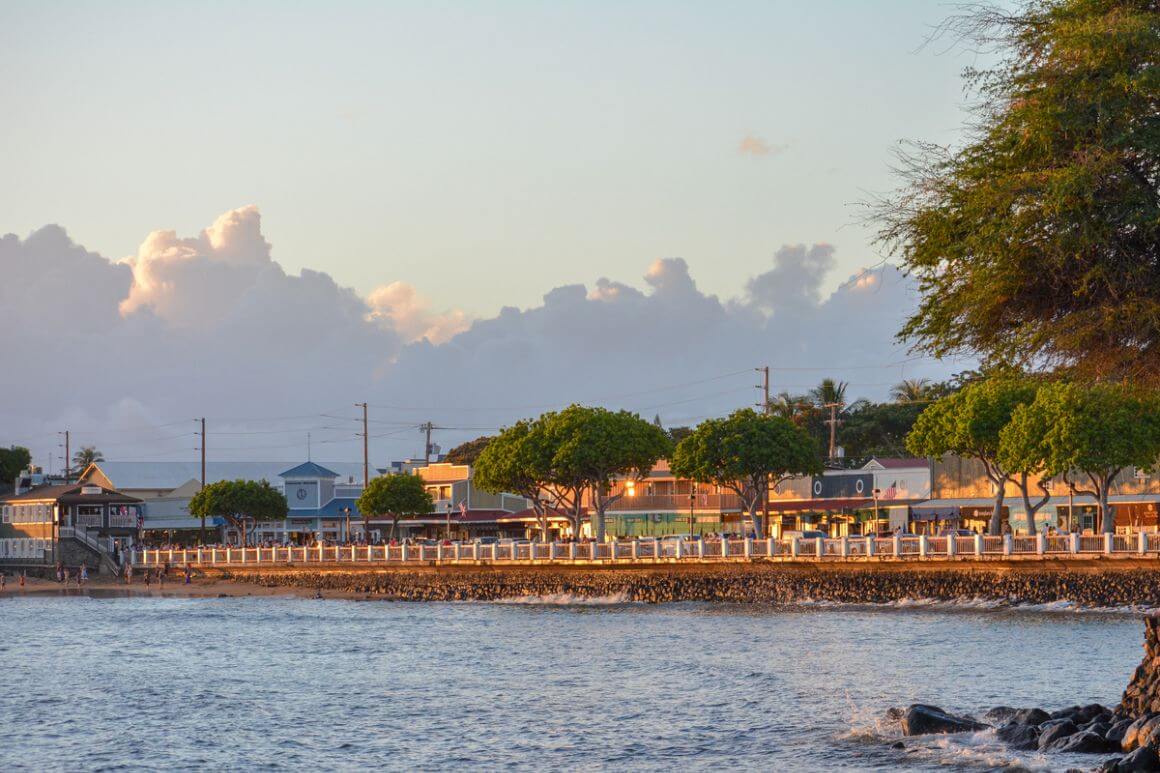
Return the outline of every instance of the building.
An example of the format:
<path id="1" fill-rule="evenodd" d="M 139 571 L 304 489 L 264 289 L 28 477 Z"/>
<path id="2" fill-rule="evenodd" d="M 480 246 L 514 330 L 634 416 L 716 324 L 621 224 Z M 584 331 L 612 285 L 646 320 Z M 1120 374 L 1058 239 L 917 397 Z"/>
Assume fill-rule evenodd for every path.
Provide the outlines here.
<path id="1" fill-rule="evenodd" d="M 91 464 L 79 476 L 80 480 L 116 490 L 142 500 L 144 504 L 143 530 L 149 536 L 175 541 L 195 540 L 194 530 L 201 531 L 201 520 L 190 515 L 188 508 L 190 500 L 201 489 L 201 465 L 197 462 L 163 461 L 124 462 L 104 461 Z M 295 468 L 291 462 L 222 462 L 208 461 L 205 466 L 206 483 L 238 479 L 264 481 L 281 490 L 285 490 L 282 474 Z M 361 463 L 326 463 L 320 466 L 335 475 L 330 484 L 336 486 L 343 480 L 348 487 L 357 483 L 361 493 L 363 467 Z M 319 480 L 318 491 L 322 492 L 324 488 Z"/>
<path id="2" fill-rule="evenodd" d="M 473 482 L 473 472 L 470 466 L 439 462 L 411 468 L 411 473 L 421 477 L 434 502 L 434 512 L 428 517 L 407 519 L 400 522 L 400 536 L 421 537 L 448 537 L 455 539 L 471 539 L 483 536 L 526 537 L 533 528 L 518 514 L 530 510 L 532 503 L 524 497 L 508 493 L 492 494 L 479 489 Z M 374 521 L 383 535 L 389 535 L 391 523 L 387 521 Z"/>
<path id="3" fill-rule="evenodd" d="M 257 525 L 254 531 L 255 539 L 280 542 L 346 541 L 363 537 L 363 522 L 356 504 L 364 489 L 361 478 L 356 481 L 352 475 L 343 476 L 325 466 L 309 461 L 278 473 L 278 486 L 286 497 L 289 515 L 285 521 L 276 523 L 263 522 Z"/>
<path id="4" fill-rule="evenodd" d="M 83 482 L 41 486 L 22 492 L 0 497 L 0 561 L 13 558 L 18 551 L 22 562 L 48 566 L 62 561 L 70 566 L 78 566 L 83 562 L 94 568 L 135 542 L 141 525 L 143 501 L 113 489 Z"/>

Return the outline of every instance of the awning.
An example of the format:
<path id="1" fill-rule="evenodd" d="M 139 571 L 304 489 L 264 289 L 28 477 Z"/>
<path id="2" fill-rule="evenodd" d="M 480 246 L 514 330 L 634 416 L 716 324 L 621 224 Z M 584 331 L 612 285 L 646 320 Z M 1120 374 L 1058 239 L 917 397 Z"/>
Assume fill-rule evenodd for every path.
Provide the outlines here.
<path id="1" fill-rule="evenodd" d="M 930 521 L 957 520 L 960 516 L 960 506 L 942 506 L 940 507 L 915 507 L 911 508 L 911 520 L 918 521 Z"/>

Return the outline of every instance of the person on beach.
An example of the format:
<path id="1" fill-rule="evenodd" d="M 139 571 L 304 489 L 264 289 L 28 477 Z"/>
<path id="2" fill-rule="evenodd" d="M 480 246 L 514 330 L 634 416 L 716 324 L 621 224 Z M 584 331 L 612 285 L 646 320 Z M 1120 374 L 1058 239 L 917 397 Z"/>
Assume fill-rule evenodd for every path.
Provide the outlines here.
<path id="1" fill-rule="evenodd" d="M 6 573 L 1 571 L 0 572 L 0 592 L 4 592 L 6 585 Z"/>
<path id="2" fill-rule="evenodd" d="M 133 569 L 132 564 L 128 563 L 125 566 L 125 585 L 131 585 Z"/>
<path id="3" fill-rule="evenodd" d="M 63 570 L 64 584 L 66 587 L 70 584 L 71 578 L 70 571 L 67 567 Z"/>
<path id="4" fill-rule="evenodd" d="M 63 582 L 63 564 L 58 563 L 56 569 L 56 580 L 59 584 Z"/>
<path id="5" fill-rule="evenodd" d="M 147 567 L 144 571 L 144 577 L 146 588 L 151 586 L 152 573 Z"/>
<path id="6" fill-rule="evenodd" d="M 26 582 L 26 575 L 24 571 L 22 571 L 19 576 L 19 587 L 23 590 L 25 586 Z"/>
<path id="7" fill-rule="evenodd" d="M 187 563 L 184 569 L 184 585 L 191 585 L 191 566 Z"/>
<path id="8" fill-rule="evenodd" d="M 79 571 L 78 584 L 83 587 L 88 581 L 88 577 L 87 562 L 82 562 L 82 565 Z"/>

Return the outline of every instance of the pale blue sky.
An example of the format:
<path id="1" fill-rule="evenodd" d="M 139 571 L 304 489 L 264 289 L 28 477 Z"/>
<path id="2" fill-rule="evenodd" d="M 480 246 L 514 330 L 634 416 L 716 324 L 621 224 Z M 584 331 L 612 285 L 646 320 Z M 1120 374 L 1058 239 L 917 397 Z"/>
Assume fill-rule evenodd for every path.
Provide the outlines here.
<path id="1" fill-rule="evenodd" d="M 289 271 L 313 267 L 362 292 L 398 279 L 412 284 L 436 303 L 487 315 L 502 305 L 530 306 L 554 286 L 606 276 L 634 283 L 656 257 L 683 256 L 702 289 L 728 296 L 740 292 L 746 278 L 769 268 L 773 252 L 783 243 L 832 242 L 839 261 L 829 286 L 878 259 L 853 203 L 890 185 L 890 153 L 901 137 L 954 142 L 963 123 L 960 72 L 971 56 L 920 44 L 952 6 L 921 0 L 720 2 L 226 3 L 50 3 L 1 1 L 0 6 L 0 232 L 24 234 L 46 223 L 63 224 L 77 241 L 114 259 L 130 255 L 149 231 L 166 227 L 191 236 L 227 209 L 256 203 L 275 258 Z M 738 145 L 751 134 L 775 149 L 766 156 L 744 155 Z"/>

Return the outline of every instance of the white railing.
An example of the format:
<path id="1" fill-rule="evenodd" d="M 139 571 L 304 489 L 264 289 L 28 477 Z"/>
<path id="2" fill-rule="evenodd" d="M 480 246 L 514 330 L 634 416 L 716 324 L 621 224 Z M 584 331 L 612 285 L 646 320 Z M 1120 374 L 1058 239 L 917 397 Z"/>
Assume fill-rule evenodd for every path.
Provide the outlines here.
<path id="1" fill-rule="evenodd" d="M 253 548 L 221 547 L 182 550 L 174 549 L 136 551 L 131 558 L 136 565 L 184 564 L 246 566 L 326 563 L 337 564 L 394 564 L 435 565 L 465 563 L 644 563 L 794 560 L 805 561 L 912 561 L 935 560 L 982 561 L 1008 558 L 1033 559 L 1073 555 L 1087 558 L 1156 555 L 1160 550 L 1160 534 L 1126 535 L 955 536 L 951 537 L 914 536 L 769 539 L 628 539 L 603 543 L 458 543 L 430 545 L 294 546 Z M 75 530 L 79 539 L 92 540 L 83 530 Z"/>

